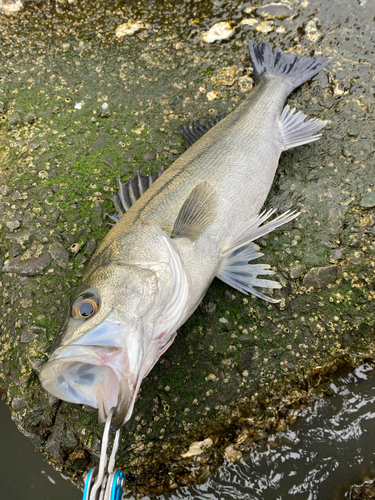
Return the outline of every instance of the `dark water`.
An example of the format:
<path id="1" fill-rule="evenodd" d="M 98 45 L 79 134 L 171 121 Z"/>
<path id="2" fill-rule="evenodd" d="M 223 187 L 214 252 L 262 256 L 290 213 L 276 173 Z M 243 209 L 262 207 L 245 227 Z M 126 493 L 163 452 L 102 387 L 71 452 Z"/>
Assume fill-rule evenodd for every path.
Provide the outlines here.
<path id="1" fill-rule="evenodd" d="M 77 500 L 82 498 L 82 492 L 66 478 L 52 468 L 47 462 L 42 454 L 36 452 L 34 446 L 31 441 L 19 432 L 11 419 L 9 410 L 4 403 L 0 402 L 0 500 L 7 500 L 23 499 L 32 500 Z"/>
<path id="2" fill-rule="evenodd" d="M 342 499 L 352 484 L 361 483 L 364 475 L 375 478 L 375 370 L 369 365 L 362 365 L 352 373 L 331 383 L 332 396 L 318 400 L 313 407 L 303 411 L 294 425 L 286 432 L 273 435 L 267 445 L 254 447 L 245 460 L 235 464 L 227 463 L 218 474 L 202 485 L 182 488 L 172 493 L 159 496 L 157 500 L 197 499 L 204 500 L 234 499 L 251 500 L 287 500 L 327 500 Z M 33 500 L 77 500 L 82 498 L 82 493 L 47 464 L 42 455 L 35 453 L 33 444 L 17 430 L 5 405 L 0 404 L 0 415 L 1 442 L 0 451 L 0 498 L 6 500 L 22 499 Z M 6 497 L 1 495 L 6 490 Z"/>
<path id="3" fill-rule="evenodd" d="M 363 365 L 352 373 L 330 384 L 335 395 L 317 401 L 313 408 L 306 409 L 292 427 L 286 432 L 274 435 L 267 446 L 254 448 L 245 460 L 235 464 L 227 463 L 219 473 L 202 486 L 185 487 L 171 494 L 160 496 L 159 500 L 196 499 L 229 499 L 256 500 L 264 499 L 327 500 L 342 499 L 352 484 L 362 482 L 363 474 L 375 476 L 375 373 L 371 366 Z"/>

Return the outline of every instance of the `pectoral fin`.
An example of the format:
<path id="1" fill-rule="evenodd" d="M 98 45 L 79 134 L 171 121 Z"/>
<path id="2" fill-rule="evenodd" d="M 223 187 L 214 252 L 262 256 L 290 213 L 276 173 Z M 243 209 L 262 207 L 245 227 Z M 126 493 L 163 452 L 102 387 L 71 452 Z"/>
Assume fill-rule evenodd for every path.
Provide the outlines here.
<path id="1" fill-rule="evenodd" d="M 193 189 L 193 190 L 182 206 L 176 220 L 171 237 L 184 236 L 188 237 L 191 241 L 195 241 L 209 226 L 212 222 L 216 213 L 217 197 L 216 192 L 208 182 L 202 182 Z"/>
<path id="2" fill-rule="evenodd" d="M 278 282 L 266 279 L 259 279 L 257 275 L 271 275 L 275 272 L 270 270 L 270 266 L 266 264 L 248 264 L 248 262 L 264 255 L 256 252 L 252 241 L 259 238 L 272 231 L 281 225 L 290 221 L 300 214 L 288 211 L 271 221 L 261 226 L 274 212 L 274 209 L 261 214 L 245 223 L 233 236 L 228 243 L 222 254 L 223 259 L 217 277 L 234 288 L 245 294 L 251 293 L 271 303 L 277 303 L 279 300 L 274 299 L 258 291 L 253 287 L 272 288 L 282 288 Z"/>

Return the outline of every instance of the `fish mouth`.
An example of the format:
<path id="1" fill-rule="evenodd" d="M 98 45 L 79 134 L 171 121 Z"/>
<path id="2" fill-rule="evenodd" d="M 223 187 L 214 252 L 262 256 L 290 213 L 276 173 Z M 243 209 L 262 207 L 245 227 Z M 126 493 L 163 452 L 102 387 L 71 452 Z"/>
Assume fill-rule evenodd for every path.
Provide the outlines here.
<path id="1" fill-rule="evenodd" d="M 124 342 L 124 334 L 126 329 L 122 327 L 121 336 L 117 335 L 121 325 L 104 321 L 105 325 L 99 325 L 78 340 L 55 350 L 48 361 L 41 370 L 39 377 L 45 390 L 62 400 L 78 404 L 85 404 L 99 409 L 99 423 L 104 424 L 110 412 L 114 408 L 111 424 L 111 430 L 114 431 L 121 427 L 131 416 L 137 391 L 139 386 L 138 381 L 139 366 L 143 355 L 136 345 L 132 345 L 132 361 L 129 360 L 129 353 Z M 109 342 L 110 338 L 118 341 L 120 336 L 123 345 L 100 345 Z"/>

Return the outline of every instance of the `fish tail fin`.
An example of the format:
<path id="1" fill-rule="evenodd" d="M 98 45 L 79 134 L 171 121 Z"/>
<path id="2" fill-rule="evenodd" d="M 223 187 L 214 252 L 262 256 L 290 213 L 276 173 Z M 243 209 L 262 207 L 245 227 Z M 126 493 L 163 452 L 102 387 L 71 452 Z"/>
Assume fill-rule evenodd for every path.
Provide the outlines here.
<path id="1" fill-rule="evenodd" d="M 278 46 L 274 50 L 270 44 L 263 42 L 256 42 L 250 41 L 249 46 L 250 56 L 253 64 L 254 72 L 254 79 L 256 84 L 264 74 L 284 76 L 291 79 L 291 88 L 290 92 L 308 80 L 321 71 L 331 60 L 323 58 L 319 56 L 307 57 L 299 57 L 295 55 L 283 52 Z"/>

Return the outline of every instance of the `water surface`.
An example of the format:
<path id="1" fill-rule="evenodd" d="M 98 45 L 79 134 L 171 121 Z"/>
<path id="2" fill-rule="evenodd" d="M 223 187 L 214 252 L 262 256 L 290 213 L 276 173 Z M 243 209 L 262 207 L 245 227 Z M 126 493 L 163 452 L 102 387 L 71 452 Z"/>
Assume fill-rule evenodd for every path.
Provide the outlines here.
<path id="1" fill-rule="evenodd" d="M 159 500 L 195 499 L 206 500 L 232 499 L 253 500 L 273 499 L 278 500 L 332 500 L 336 498 L 344 498 L 345 491 L 349 491 L 352 484 L 361 483 L 364 475 L 375 477 L 375 373 L 371 365 L 362 365 L 352 373 L 331 383 L 332 396 L 318 400 L 313 407 L 303 411 L 300 418 L 287 431 L 273 435 L 266 446 L 255 446 L 245 459 L 238 463 L 228 463 L 214 476 L 203 485 L 181 488 L 173 493 L 160 496 Z"/>
<path id="2" fill-rule="evenodd" d="M 375 370 L 369 365 L 362 365 L 353 372 L 330 383 L 333 396 L 320 399 L 312 407 L 305 409 L 295 423 L 287 431 L 271 436 L 267 445 L 254 447 L 240 463 L 226 463 L 217 474 L 202 485 L 181 488 L 173 492 L 159 496 L 158 500 L 194 499 L 199 500 L 271 500 L 332 500 L 344 497 L 351 485 L 362 482 L 364 476 L 375 477 Z M 4 404 L 0 404 L 1 445 L 0 450 L 0 487 L 7 500 L 23 499 L 32 500 L 77 500 L 82 498 L 82 492 L 50 466 L 41 454 L 35 452 L 33 444 L 19 432 L 10 417 L 9 411 Z M 127 500 L 134 500 L 128 494 Z"/>
<path id="3" fill-rule="evenodd" d="M 19 432 L 15 424 L 11 419 L 9 410 L 4 403 L 0 402 L 0 499 L 5 500 L 25 499 L 30 500 L 77 500 L 82 498 L 82 492 L 61 474 L 53 469 L 47 462 L 42 454 L 36 452 L 33 443 Z"/>

